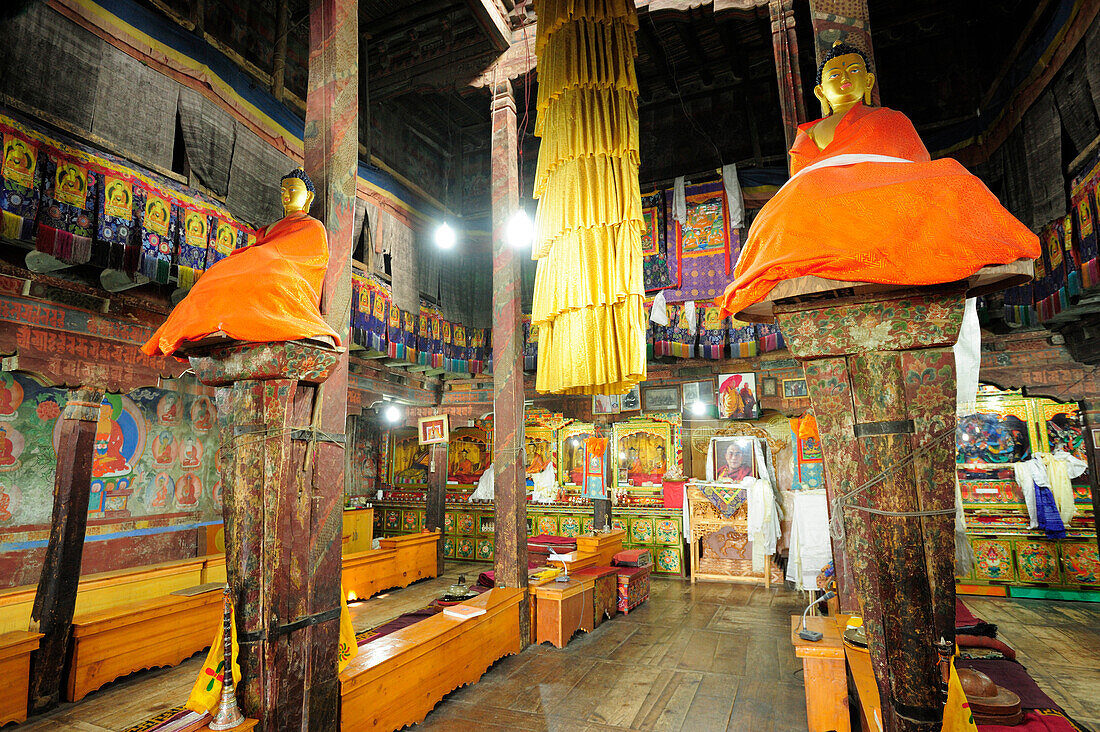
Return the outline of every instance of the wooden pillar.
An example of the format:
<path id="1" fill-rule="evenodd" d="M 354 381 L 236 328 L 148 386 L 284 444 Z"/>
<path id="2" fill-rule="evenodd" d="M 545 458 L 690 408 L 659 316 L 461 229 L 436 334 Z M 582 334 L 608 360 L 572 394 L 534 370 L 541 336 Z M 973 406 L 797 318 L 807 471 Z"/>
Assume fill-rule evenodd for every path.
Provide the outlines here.
<path id="1" fill-rule="evenodd" d="M 787 148 L 791 148 L 798 125 L 807 121 L 798 55 L 793 0 L 769 0 L 769 9 L 771 24 L 774 56 L 775 60 L 781 109 Z"/>
<path id="2" fill-rule="evenodd" d="M 445 534 L 444 522 L 445 514 L 445 502 L 448 466 L 448 447 L 446 443 L 431 445 L 429 466 L 428 487 L 425 516 L 425 528 L 429 531 L 438 530 L 441 537 Z M 442 540 L 437 543 L 437 576 L 442 576 L 444 572 L 444 549 Z"/>
<path id="3" fill-rule="evenodd" d="M 867 0 L 810 0 L 810 6 L 815 42 L 817 65 L 819 66 L 824 55 L 837 40 L 860 49 L 866 56 L 871 67 L 870 71 L 877 75 L 878 69 L 874 62 Z M 872 105 L 880 105 L 879 88 L 877 84 L 872 90 Z"/>
<path id="4" fill-rule="evenodd" d="M 339 690 L 336 667 L 340 605 L 340 557 L 342 526 L 342 431 L 328 432 L 320 443 L 310 421 L 323 394 L 319 384 L 332 377 L 344 360 L 342 354 L 330 349 L 300 341 L 220 346 L 189 359 L 199 381 L 217 388 L 227 572 L 234 602 L 242 678 L 236 689 L 245 715 L 259 720 L 258 731 L 334 730 L 338 727 Z"/>
<path id="5" fill-rule="evenodd" d="M 506 240 L 507 223 L 519 208 L 518 151 L 516 109 L 510 82 L 500 79 L 492 87 L 491 115 L 492 129 L 491 163 L 493 275 L 494 436 L 493 454 L 495 489 L 495 556 L 494 567 L 497 586 L 522 587 L 525 593 L 520 612 L 521 643 L 525 647 L 530 641 L 529 597 L 527 593 L 527 560 L 526 481 L 522 451 L 524 443 L 524 392 L 522 368 L 520 255 Z"/>
<path id="6" fill-rule="evenodd" d="M 95 438 L 104 393 L 102 388 L 82 387 L 68 391 L 68 399 L 60 418 L 58 450 L 56 457 L 54 499 L 50 535 L 31 614 L 31 631 L 43 633 L 36 652 L 32 655 L 29 688 L 29 712 L 36 715 L 58 705 L 72 622 L 81 567 L 90 496 Z"/>
<path id="7" fill-rule="evenodd" d="M 345 348 L 317 395 L 311 422 L 313 431 L 309 448 L 317 463 L 312 476 L 312 504 L 309 526 L 310 573 L 308 579 L 310 613 L 326 620 L 309 628 L 308 716 L 303 723 L 302 730 L 336 730 L 339 723 L 340 686 L 337 671 L 341 582 L 341 543 L 344 475 L 343 438 L 347 412 L 348 360 L 346 346 L 350 344 L 351 264 L 355 242 L 354 217 L 358 160 L 358 4 L 353 0 L 310 0 L 310 44 L 304 144 L 305 169 L 315 184 L 317 193 L 312 213 L 326 225 L 329 259 L 321 299 L 321 313 L 327 323 L 340 335 Z"/>
<path id="8" fill-rule="evenodd" d="M 806 303 L 776 305 L 777 319 L 793 355 L 802 362 L 822 441 L 832 515 L 842 514 L 845 547 L 859 607 L 846 598 L 846 611 L 862 612 L 882 704 L 884 732 L 939 730 L 942 716 L 936 640 L 954 638 L 954 443 L 956 383 L 952 348 L 961 325 L 965 292 L 960 286 L 939 286 L 857 297 L 833 298 Z"/>

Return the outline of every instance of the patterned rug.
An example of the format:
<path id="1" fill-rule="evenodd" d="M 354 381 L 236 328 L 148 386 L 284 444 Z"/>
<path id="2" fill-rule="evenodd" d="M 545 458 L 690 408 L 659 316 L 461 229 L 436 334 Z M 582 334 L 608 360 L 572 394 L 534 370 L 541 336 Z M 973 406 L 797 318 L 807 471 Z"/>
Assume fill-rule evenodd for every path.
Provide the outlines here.
<path id="1" fill-rule="evenodd" d="M 209 718 L 208 714 L 200 717 L 183 706 L 179 706 L 164 711 L 142 722 L 127 728 L 123 732 L 180 732 L 184 730 L 194 730 L 202 727 Z"/>

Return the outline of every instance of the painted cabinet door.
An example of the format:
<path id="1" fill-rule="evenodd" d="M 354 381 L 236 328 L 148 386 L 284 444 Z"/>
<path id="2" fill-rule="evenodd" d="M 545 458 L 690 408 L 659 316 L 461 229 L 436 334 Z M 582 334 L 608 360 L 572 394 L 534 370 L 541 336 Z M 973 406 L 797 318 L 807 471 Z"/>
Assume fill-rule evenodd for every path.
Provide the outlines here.
<path id="1" fill-rule="evenodd" d="M 974 573 L 975 579 L 983 581 L 996 581 L 1007 582 L 1016 580 L 1013 558 L 1012 545 L 1012 540 L 996 539 L 972 539 L 972 545 L 975 556 L 975 568 Z"/>
<path id="2" fill-rule="evenodd" d="M 1030 583 L 1061 584 L 1061 577 L 1057 547 L 1055 543 L 1046 541 L 1020 540 L 1015 543 L 1015 548 L 1017 564 L 1017 576 L 1019 581 Z"/>
<path id="3" fill-rule="evenodd" d="M 1094 541 L 1082 542 L 1072 542 L 1068 541 L 1061 544 L 1061 557 L 1065 584 L 1078 585 L 1100 586 L 1100 555 L 1097 545 Z"/>

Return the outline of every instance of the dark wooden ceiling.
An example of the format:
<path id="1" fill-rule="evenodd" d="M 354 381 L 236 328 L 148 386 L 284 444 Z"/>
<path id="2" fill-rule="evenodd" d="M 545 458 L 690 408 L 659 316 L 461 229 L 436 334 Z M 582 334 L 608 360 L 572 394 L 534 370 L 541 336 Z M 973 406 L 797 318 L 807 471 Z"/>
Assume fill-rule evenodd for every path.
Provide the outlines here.
<path id="1" fill-rule="evenodd" d="M 751 166 L 785 166 L 785 147 L 767 6 L 716 15 L 711 5 L 685 2 L 683 11 L 652 13 L 642 8 L 637 36 L 643 183 L 662 181 L 680 174 L 701 175 L 727 162 Z M 451 181 L 442 188 L 462 190 L 461 207 L 473 213 L 487 209 L 489 118 L 487 93 L 470 85 L 500 53 L 500 37 L 485 22 L 487 2 L 518 26 L 533 19 L 531 3 L 508 0 L 359 0 L 359 20 L 367 73 L 365 92 L 376 120 L 372 134 L 376 142 L 393 133 L 392 124 L 408 125 L 430 150 L 443 158 Z M 870 0 L 872 40 L 883 104 L 908 114 L 933 149 L 943 149 L 979 130 L 1015 85 L 1004 63 L 1017 52 L 1024 33 L 1043 28 L 1059 3 L 1033 0 Z M 214 3 L 206 1 L 205 33 L 262 69 L 268 68 L 274 43 L 278 0 Z M 288 0 L 289 19 L 287 89 L 304 98 L 308 39 L 308 0 Z M 795 16 L 807 112 L 816 118 L 818 106 L 811 89 L 816 68 L 808 0 L 795 0 Z M 520 118 L 526 113 L 525 172 L 532 171 L 538 142 L 530 136 L 535 112 L 524 108 L 523 90 L 538 84 L 534 75 L 517 81 Z M 142 0 L 183 17 L 194 16 L 197 0 Z"/>

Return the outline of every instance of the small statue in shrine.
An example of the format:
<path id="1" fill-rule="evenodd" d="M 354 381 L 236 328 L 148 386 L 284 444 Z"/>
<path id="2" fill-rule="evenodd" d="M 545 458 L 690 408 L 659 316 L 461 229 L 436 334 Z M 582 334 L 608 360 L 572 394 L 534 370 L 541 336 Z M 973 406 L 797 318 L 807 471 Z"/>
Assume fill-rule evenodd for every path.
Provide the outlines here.
<path id="1" fill-rule="evenodd" d="M 736 313 L 765 299 L 778 282 L 809 275 L 836 280 L 902 285 L 927 285 L 965 280 L 983 267 L 1039 256 L 1038 237 L 1003 208 L 986 186 L 953 158 L 932 159 L 909 119 L 895 110 L 869 107 L 874 77 L 861 50 L 838 42 L 826 55 L 819 70 L 815 94 L 821 102 L 823 119 L 800 125 L 791 152 L 791 178 L 761 210 L 751 228 L 734 272 L 735 278 L 718 300 L 724 314 Z"/>
<path id="2" fill-rule="evenodd" d="M 315 196 L 313 183 L 302 169 L 296 169 L 282 178 L 281 189 L 284 217 L 261 232 L 255 244 L 235 251 L 209 268 L 142 349 L 148 355 L 172 355 L 182 346 L 214 336 L 245 342 L 265 342 L 327 337 L 339 346 L 339 336 L 321 317 L 319 309 L 321 290 L 328 262 L 326 233 L 322 223 L 307 214 Z"/>

